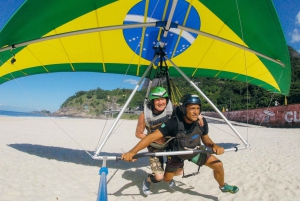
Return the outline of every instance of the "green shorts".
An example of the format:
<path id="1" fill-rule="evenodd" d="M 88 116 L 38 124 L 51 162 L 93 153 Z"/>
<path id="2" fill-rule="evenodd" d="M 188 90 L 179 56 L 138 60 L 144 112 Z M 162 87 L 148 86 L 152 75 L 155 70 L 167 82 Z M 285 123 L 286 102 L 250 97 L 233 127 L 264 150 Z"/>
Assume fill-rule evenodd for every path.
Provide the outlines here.
<path id="1" fill-rule="evenodd" d="M 167 159 L 165 171 L 168 172 L 175 172 L 177 169 L 185 167 L 184 166 L 184 160 L 179 158 L 175 156 L 168 156 Z M 187 159 L 190 161 L 200 166 L 204 165 L 209 158 L 210 156 L 210 154 L 200 153 L 192 159 Z"/>

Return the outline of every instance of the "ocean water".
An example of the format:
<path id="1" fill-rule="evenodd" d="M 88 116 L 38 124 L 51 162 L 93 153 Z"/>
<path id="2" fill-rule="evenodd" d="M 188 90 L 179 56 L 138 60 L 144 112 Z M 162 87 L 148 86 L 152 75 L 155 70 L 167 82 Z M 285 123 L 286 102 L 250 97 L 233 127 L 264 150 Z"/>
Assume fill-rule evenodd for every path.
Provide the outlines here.
<path id="1" fill-rule="evenodd" d="M 0 110 L 0 116 L 7 116 L 22 117 L 49 117 L 45 115 L 40 113 L 30 112 L 24 112 L 10 111 Z"/>

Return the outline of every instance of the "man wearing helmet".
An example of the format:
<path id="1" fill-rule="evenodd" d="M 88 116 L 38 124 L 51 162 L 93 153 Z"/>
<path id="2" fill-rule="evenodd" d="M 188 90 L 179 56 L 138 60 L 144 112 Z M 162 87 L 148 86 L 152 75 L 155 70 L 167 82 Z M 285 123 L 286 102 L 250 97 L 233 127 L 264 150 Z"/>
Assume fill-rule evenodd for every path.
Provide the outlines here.
<path id="1" fill-rule="evenodd" d="M 180 106 L 175 109 L 175 117 L 164 123 L 155 131 L 145 137 L 130 151 L 122 155 L 122 159 L 126 161 L 132 161 L 132 157 L 139 151 L 146 147 L 151 143 L 158 139 L 168 136 L 175 137 L 175 142 L 171 146 L 171 150 L 175 150 L 192 149 L 201 145 L 201 141 L 207 147 L 211 147 L 216 156 L 224 153 L 224 148 L 217 145 L 211 140 L 208 134 L 208 126 L 206 121 L 204 119 L 204 126 L 201 128 L 197 122 L 201 109 L 201 101 L 197 95 L 188 94 L 183 96 L 180 102 Z M 196 155 L 184 155 L 180 156 L 174 156 L 168 159 L 164 176 L 164 182 L 174 181 L 171 179 L 180 171 L 182 171 L 184 163 L 182 162 L 186 159 L 194 161 L 198 159 L 199 165 L 204 165 L 209 167 L 213 170 L 214 178 L 218 182 L 220 190 L 223 192 L 238 193 L 238 187 L 226 184 L 224 180 L 224 171 L 222 162 L 213 155 L 207 155 L 203 160 L 199 160 Z"/>
<path id="2" fill-rule="evenodd" d="M 150 92 L 148 97 L 149 103 L 144 107 L 144 111 L 139 117 L 135 134 L 137 138 L 142 139 L 147 135 L 155 131 L 163 123 L 169 120 L 173 112 L 173 107 L 168 95 L 167 91 L 162 87 L 154 87 Z M 142 190 L 145 195 L 150 195 L 151 193 L 150 189 L 151 183 L 157 183 L 161 181 L 164 177 L 164 165 L 163 156 L 159 157 L 155 156 L 153 157 L 149 157 L 150 165 L 152 171 L 143 182 Z M 166 138 L 162 137 L 162 138 L 156 140 L 150 144 L 147 148 L 149 152 L 163 152 L 168 145 L 169 141 L 174 138 Z M 169 183 L 169 187 L 174 190 L 175 186 L 176 186 L 174 180 L 170 178 Z M 203 121 L 201 115 L 199 115 L 199 124 L 203 127 Z M 145 127 L 147 131 L 147 134 L 144 134 Z M 182 174 L 182 172 L 178 172 L 178 174 Z"/>

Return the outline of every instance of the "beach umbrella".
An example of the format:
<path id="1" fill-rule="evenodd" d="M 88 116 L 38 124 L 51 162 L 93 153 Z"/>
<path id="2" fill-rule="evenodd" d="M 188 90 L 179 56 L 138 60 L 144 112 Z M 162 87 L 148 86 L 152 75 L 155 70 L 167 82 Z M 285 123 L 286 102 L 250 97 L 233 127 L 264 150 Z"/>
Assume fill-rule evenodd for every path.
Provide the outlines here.
<path id="1" fill-rule="evenodd" d="M 291 81 L 291 68 L 289 55 L 285 39 L 272 1 L 230 0 L 225 1 L 213 0 L 118 0 L 87 0 L 83 1 L 75 0 L 27 0 L 12 14 L 0 32 L 0 84 L 21 77 L 44 73 L 65 72 L 91 72 L 125 74 L 152 78 L 150 69 L 157 69 L 163 62 L 171 77 L 184 76 L 185 78 L 202 77 L 221 78 L 249 83 L 263 88 L 268 91 L 288 95 Z M 109 132 L 96 152 L 96 156 L 100 153 L 101 149 L 111 133 L 119 118 L 128 103 L 126 103 Z M 107 196 L 101 197 L 101 192 L 106 192 L 106 182 L 99 186 L 99 195 L 98 200 L 106 200 Z M 104 169 L 100 170 L 101 180 L 106 181 L 107 168 L 103 165 Z M 101 158 L 105 165 L 107 158 Z"/>
<path id="2" fill-rule="evenodd" d="M 0 84 L 20 77 L 43 73 L 64 72 L 90 72 L 126 74 L 137 76 L 141 76 L 155 55 L 155 47 L 159 41 L 163 43 L 164 53 L 189 77 L 214 77 L 245 82 L 259 86 L 269 91 L 286 95 L 289 93 L 291 73 L 289 55 L 283 33 L 275 10 L 271 0 L 259 1 L 243 1 L 231 0 L 227 1 L 205 0 L 174 1 L 168 0 L 151 1 L 147 0 L 123 0 L 119 1 L 111 0 L 98 1 L 94 0 L 81 1 L 77 0 L 47 0 L 43 1 L 33 0 L 27 0 L 10 16 L 0 33 Z M 170 77 L 181 76 L 173 67 L 172 63 L 168 63 Z"/>

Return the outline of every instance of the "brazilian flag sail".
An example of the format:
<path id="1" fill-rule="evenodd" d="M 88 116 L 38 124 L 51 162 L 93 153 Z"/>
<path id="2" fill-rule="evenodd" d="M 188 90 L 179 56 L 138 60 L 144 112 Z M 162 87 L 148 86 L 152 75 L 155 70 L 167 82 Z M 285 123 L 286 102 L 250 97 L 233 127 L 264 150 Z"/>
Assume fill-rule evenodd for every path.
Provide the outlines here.
<path id="1" fill-rule="evenodd" d="M 286 42 L 275 10 L 271 0 L 258 1 L 246 0 L 241 1 L 231 0 L 224 1 L 216 0 L 178 0 L 176 7 L 172 8 L 173 0 L 152 1 L 148 0 L 63 0 L 27 0 L 13 14 L 0 32 L 0 84 L 20 77 L 43 73 L 64 72 L 90 72 L 126 74 L 137 76 L 141 76 L 153 58 L 155 53 L 154 46 L 159 42 L 163 42 L 165 54 L 189 77 L 214 77 L 240 81 L 259 86 L 269 91 L 288 95 L 291 79 L 291 67 Z M 175 77 L 181 75 L 169 64 L 170 77 Z M 173 13 L 168 30 L 166 29 L 170 13 Z M 168 31 L 167 37 L 163 35 L 164 31 Z"/>

